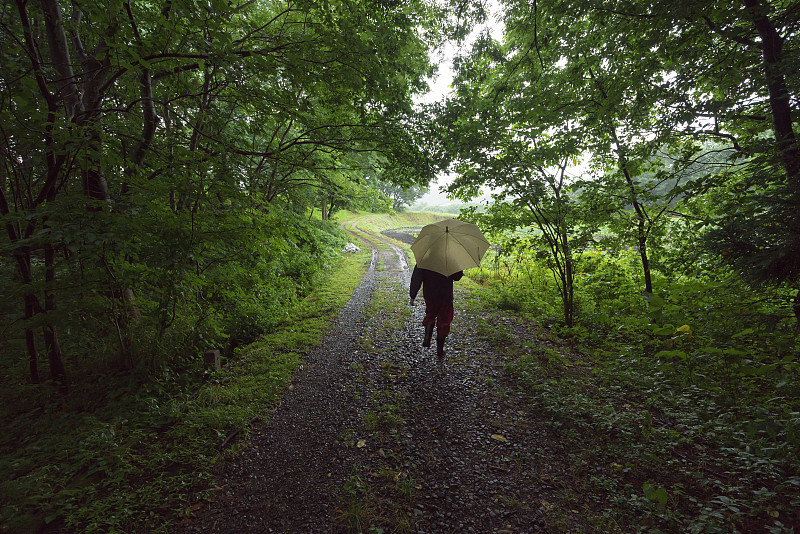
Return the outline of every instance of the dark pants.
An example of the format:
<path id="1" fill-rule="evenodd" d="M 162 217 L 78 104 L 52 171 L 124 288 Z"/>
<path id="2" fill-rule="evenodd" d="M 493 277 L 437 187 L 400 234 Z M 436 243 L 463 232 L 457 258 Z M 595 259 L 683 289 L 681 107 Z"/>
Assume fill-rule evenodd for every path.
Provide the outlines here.
<path id="1" fill-rule="evenodd" d="M 442 338 L 447 337 L 450 331 L 450 325 L 454 316 L 453 302 L 448 300 L 425 300 L 426 306 L 425 316 L 422 323 L 424 325 L 435 324 L 437 331 L 436 338 Z"/>

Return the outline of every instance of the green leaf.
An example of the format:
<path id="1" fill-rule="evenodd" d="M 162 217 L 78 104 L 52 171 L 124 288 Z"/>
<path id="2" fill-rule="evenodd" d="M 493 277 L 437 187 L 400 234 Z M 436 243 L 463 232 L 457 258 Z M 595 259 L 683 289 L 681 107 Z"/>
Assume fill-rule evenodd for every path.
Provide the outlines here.
<path id="1" fill-rule="evenodd" d="M 666 505 L 668 498 L 668 494 L 664 487 L 654 485 L 650 483 L 645 482 L 643 485 L 643 490 L 645 497 L 649 500 L 653 502 L 657 502 L 662 505 Z"/>
<path id="2" fill-rule="evenodd" d="M 45 523 L 49 525 L 51 523 L 55 520 L 63 515 L 63 511 L 53 511 L 46 515 L 44 519 Z"/>
<path id="3" fill-rule="evenodd" d="M 748 335 L 753 333 L 756 331 L 752 328 L 747 328 L 731 336 L 732 338 L 736 338 Z"/>
<path id="4" fill-rule="evenodd" d="M 653 329 L 653 335 L 668 336 L 674 334 L 676 331 L 675 326 L 671 324 L 667 324 L 661 327 L 655 326 Z"/>

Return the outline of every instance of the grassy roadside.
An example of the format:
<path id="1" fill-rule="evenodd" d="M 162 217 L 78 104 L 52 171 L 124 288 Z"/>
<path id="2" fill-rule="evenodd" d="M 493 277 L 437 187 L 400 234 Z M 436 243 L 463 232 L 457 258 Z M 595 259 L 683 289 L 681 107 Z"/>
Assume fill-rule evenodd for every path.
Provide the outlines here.
<path id="1" fill-rule="evenodd" d="M 555 532 L 570 532 L 567 516 L 559 511 L 570 510 L 584 518 L 589 532 L 685 532 L 696 533 L 751 532 L 789 533 L 800 524 L 796 458 L 787 460 L 767 414 L 755 419 L 742 412 L 737 420 L 730 417 L 730 409 L 700 388 L 678 384 L 656 366 L 654 360 L 638 356 L 632 344 L 621 338 L 616 354 L 598 350 L 588 341 L 576 337 L 564 338 L 503 307 L 500 297 L 486 293 L 497 290 L 475 284 L 463 285 L 476 297 L 469 300 L 481 322 L 477 331 L 505 354 L 508 387 L 518 392 L 549 425 L 554 441 L 546 447 L 562 452 L 564 465 L 550 473 L 540 473 L 541 483 L 555 488 L 558 501 L 549 508 L 548 526 Z"/>
<path id="2" fill-rule="evenodd" d="M 394 229 L 415 229 L 448 218 L 441 214 L 430 212 L 411 212 L 395 214 L 370 214 L 357 217 L 350 212 L 344 212 L 339 219 L 346 229 L 365 239 L 372 241 L 379 250 L 388 250 L 389 246 L 384 242 L 389 242 L 401 248 L 413 264 L 414 257 L 408 244 L 382 235 L 384 231 Z"/>
<path id="3" fill-rule="evenodd" d="M 384 213 L 364 214 L 359 214 L 347 211 L 342 211 L 336 213 L 335 220 L 338 222 L 344 222 L 348 221 L 355 222 L 354 219 L 357 219 L 358 227 L 367 231 L 382 231 L 388 229 L 406 227 L 423 226 L 449 217 L 439 213 L 429 212 L 406 212 L 391 214 Z"/>
<path id="4" fill-rule="evenodd" d="M 391 229 L 400 228 L 409 228 L 420 227 L 447 218 L 439 214 L 428 212 L 410 212 L 394 214 L 369 214 L 357 216 L 351 212 L 344 212 L 337 216 L 337 221 L 344 224 L 345 228 L 358 234 L 379 236 L 382 239 L 388 239 L 384 236 L 380 236 L 381 232 Z"/>
<path id="5" fill-rule="evenodd" d="M 369 249 L 356 254 L 343 256 L 340 266 L 329 273 L 315 292 L 294 307 L 275 331 L 241 350 L 218 372 L 204 372 L 200 361 L 192 368 L 168 370 L 156 378 L 140 376 L 103 377 L 105 395 L 101 398 L 79 392 L 67 399 L 43 398 L 39 389 L 23 386 L 0 392 L 2 430 L 0 438 L 0 532 L 35 532 L 49 527 L 88 532 L 166 531 L 177 517 L 190 515 L 195 504 L 207 495 L 214 471 L 230 454 L 235 454 L 253 419 L 266 419 L 302 359 L 302 355 L 318 343 L 359 282 L 369 260 Z M 34 407 L 25 412 L 14 411 L 15 405 Z"/>

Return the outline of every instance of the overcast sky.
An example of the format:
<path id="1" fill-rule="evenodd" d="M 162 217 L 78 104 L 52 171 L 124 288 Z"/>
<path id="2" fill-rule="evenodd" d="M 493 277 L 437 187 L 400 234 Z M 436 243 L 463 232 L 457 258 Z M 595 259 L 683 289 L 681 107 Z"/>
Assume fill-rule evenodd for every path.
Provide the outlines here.
<path id="1" fill-rule="evenodd" d="M 453 59 L 458 53 L 458 47 L 451 43 L 446 43 L 442 50 L 433 54 L 433 61 L 439 60 L 439 65 L 437 77 L 429 80 L 430 92 L 416 100 L 420 103 L 431 103 L 444 99 L 451 91 L 451 85 L 453 77 Z M 445 175 L 439 175 L 436 182 L 431 182 L 430 191 L 417 202 L 432 205 L 445 205 L 453 203 L 439 189 L 450 183 L 452 179 Z M 490 16 L 493 20 L 488 24 L 493 37 L 498 40 L 502 39 L 502 25 L 499 21 L 499 7 L 496 0 L 490 0 Z M 462 51 L 468 50 L 475 36 L 481 31 L 483 27 L 476 27 L 472 34 L 461 48 Z"/>

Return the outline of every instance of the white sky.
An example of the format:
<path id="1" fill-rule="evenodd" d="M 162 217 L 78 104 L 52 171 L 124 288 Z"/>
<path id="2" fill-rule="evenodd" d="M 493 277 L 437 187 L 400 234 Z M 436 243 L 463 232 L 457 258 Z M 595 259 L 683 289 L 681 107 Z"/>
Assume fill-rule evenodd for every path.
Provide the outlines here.
<path id="1" fill-rule="evenodd" d="M 451 92 L 451 84 L 454 76 L 453 67 L 453 59 L 460 49 L 454 44 L 447 42 L 441 51 L 433 53 L 433 60 L 439 59 L 439 68 L 436 78 L 428 79 L 430 92 L 415 100 L 419 103 L 432 103 L 441 100 Z M 430 192 L 419 199 L 417 203 L 432 205 L 447 205 L 455 202 L 448 199 L 441 189 L 452 181 L 453 177 L 441 173 L 430 186 Z M 500 19 L 500 7 L 497 0 L 489 0 L 490 7 L 489 11 L 490 19 L 488 26 L 493 37 L 498 40 L 502 40 L 503 28 Z M 483 27 L 476 27 L 461 48 L 462 52 L 468 50 L 472 43 Z"/>

